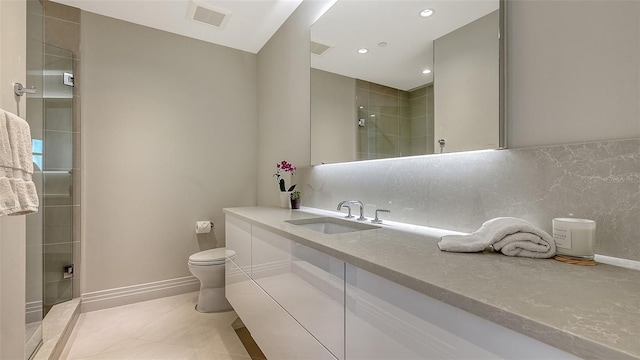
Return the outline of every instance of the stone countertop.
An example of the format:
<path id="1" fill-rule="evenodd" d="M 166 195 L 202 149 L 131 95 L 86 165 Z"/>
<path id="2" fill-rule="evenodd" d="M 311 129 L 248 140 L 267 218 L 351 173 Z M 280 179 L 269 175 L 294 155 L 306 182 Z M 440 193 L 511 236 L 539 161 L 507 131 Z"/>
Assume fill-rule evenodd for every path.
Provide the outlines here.
<path id="1" fill-rule="evenodd" d="M 640 271 L 603 264 L 595 266 L 575 266 L 548 259 L 533 259 L 504 256 L 500 253 L 452 253 L 439 251 L 437 244 L 441 235 L 457 232 L 386 221 L 380 229 L 328 235 L 287 223 L 282 220 L 327 216 L 339 217 L 339 213 L 310 208 L 295 210 L 271 207 L 224 208 L 225 213 L 238 217 L 255 225 L 312 248 L 441 301 L 583 358 L 592 359 L 640 359 Z"/>

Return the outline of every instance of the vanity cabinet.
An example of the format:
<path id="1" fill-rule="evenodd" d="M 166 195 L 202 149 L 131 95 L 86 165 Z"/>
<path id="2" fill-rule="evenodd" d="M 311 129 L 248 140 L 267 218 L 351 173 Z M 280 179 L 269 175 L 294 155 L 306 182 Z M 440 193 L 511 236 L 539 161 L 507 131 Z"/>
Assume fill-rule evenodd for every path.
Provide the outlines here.
<path id="1" fill-rule="evenodd" d="M 238 267 L 246 273 L 250 275 L 251 267 L 251 234 L 252 224 L 232 216 L 226 216 L 225 227 L 226 249 L 235 251 L 236 256 L 233 260 Z"/>
<path id="2" fill-rule="evenodd" d="M 485 350 L 443 329 L 441 325 L 448 323 L 456 315 L 451 309 L 438 307 L 435 300 L 356 267 L 347 264 L 347 302 L 345 325 L 346 323 L 346 352 L 349 359 L 451 359 L 489 359 L 497 357 Z"/>
<path id="3" fill-rule="evenodd" d="M 484 319 L 349 264 L 346 264 L 346 315 L 345 319 L 346 347 L 346 358 L 367 360 L 380 359 L 578 359 L 577 357 Z"/>
<path id="4" fill-rule="evenodd" d="M 305 359 L 336 360 L 333 356 L 314 338 L 244 272 L 232 261 L 227 261 L 226 266 L 226 286 L 225 290 L 226 296 L 236 312 L 250 331 L 252 336 L 266 356 L 270 359 Z"/>
<path id="5" fill-rule="evenodd" d="M 226 263 L 226 296 L 268 359 L 360 359 L 364 360 L 389 359 L 577 359 L 570 354 L 425 295 L 240 219 L 227 215 L 227 247 L 236 251 L 236 258 Z"/>
<path id="6" fill-rule="evenodd" d="M 252 229 L 252 278 L 265 291 L 334 355 L 339 359 L 344 359 L 344 279 L 345 263 L 325 254 L 255 226 Z"/>
<path id="7" fill-rule="evenodd" d="M 226 247 L 236 252 L 236 258 L 226 262 L 225 285 L 225 295 L 268 359 L 343 359 L 344 345 L 344 263 L 322 253 L 291 241 L 239 219 L 226 215 Z"/>

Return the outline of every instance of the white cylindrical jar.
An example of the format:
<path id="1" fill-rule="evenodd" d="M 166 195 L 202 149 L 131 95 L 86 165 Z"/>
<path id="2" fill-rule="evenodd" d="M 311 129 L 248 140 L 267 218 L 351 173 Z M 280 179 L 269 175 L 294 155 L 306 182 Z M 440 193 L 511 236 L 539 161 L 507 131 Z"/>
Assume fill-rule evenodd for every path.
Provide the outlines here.
<path id="1" fill-rule="evenodd" d="M 594 252 L 596 233 L 596 222 L 592 220 L 573 218 L 555 218 L 553 221 L 553 237 L 556 244 L 557 254 L 590 259 L 594 259 Z"/>

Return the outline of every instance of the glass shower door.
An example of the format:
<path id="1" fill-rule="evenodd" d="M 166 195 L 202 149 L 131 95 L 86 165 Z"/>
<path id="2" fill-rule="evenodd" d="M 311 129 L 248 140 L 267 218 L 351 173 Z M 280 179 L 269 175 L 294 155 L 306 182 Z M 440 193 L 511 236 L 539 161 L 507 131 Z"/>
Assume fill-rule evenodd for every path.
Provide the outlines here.
<path id="1" fill-rule="evenodd" d="M 26 118 L 31 128 L 34 169 L 33 179 L 39 196 L 39 212 L 26 216 L 26 330 L 25 353 L 27 358 L 32 357 L 42 341 L 42 320 L 52 305 L 72 299 L 73 257 L 73 209 L 75 204 L 73 200 L 73 123 L 73 52 L 44 43 L 44 14 L 41 0 L 27 0 L 27 87 L 37 87 L 37 93 L 21 97 L 26 103 Z"/>
<path id="2" fill-rule="evenodd" d="M 44 215 L 44 300 L 45 314 L 53 305 L 72 299 L 73 250 L 73 153 L 73 55 L 71 51 L 45 44 L 44 65 L 44 83 L 43 100 L 44 123 L 43 164 L 44 203 L 42 208 Z"/>

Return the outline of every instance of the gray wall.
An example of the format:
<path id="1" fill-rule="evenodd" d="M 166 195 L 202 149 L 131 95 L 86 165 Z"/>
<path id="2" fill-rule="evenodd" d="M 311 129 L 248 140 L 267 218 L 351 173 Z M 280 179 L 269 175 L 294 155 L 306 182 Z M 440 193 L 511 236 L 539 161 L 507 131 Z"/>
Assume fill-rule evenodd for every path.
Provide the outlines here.
<path id="1" fill-rule="evenodd" d="M 82 110 L 83 185 L 82 189 L 83 275 L 81 284 L 83 293 L 188 276 L 188 256 L 200 250 L 224 245 L 224 226 L 223 207 L 255 205 L 256 190 L 257 114 L 256 55 L 84 12 L 82 18 L 81 56 L 83 63 L 80 79 L 83 85 Z M 211 236 L 195 237 L 194 226 L 197 220 L 215 220 L 215 231 Z"/>
<path id="2" fill-rule="evenodd" d="M 593 217 L 598 219 L 599 253 L 640 260 L 639 229 L 634 220 L 640 216 L 638 207 L 640 157 L 636 140 L 632 141 L 491 152 L 487 153 L 448 154 L 431 157 L 352 164 L 317 166 L 298 175 L 304 205 L 333 209 L 338 200 L 360 197 L 366 203 L 393 209 L 390 219 L 407 219 L 420 224 L 446 225 L 440 219 L 447 216 L 465 220 L 458 225 L 448 222 L 448 227 L 467 230 L 479 227 L 483 221 L 495 216 L 511 214 L 531 219 L 549 230 L 549 218 L 556 215 Z M 509 1 L 509 23 L 508 126 L 510 147 L 519 148 L 640 137 L 640 30 L 640 3 L 625 1 L 590 2 Z M 310 17 L 301 6 L 278 32 L 279 46 L 289 62 L 300 62 L 272 69 L 278 92 L 259 91 L 260 101 L 283 103 L 278 118 L 297 119 L 304 110 L 300 99 L 305 99 L 308 58 L 307 37 L 299 34 L 308 31 Z M 258 188 L 259 203 L 273 205 L 276 191 L 272 185 Z M 279 60 L 277 54 L 260 52 L 259 63 L 273 63 Z M 261 127 L 276 125 L 277 117 L 260 115 Z M 293 154 L 304 150 L 304 144 L 299 144 L 287 153 Z M 499 178 L 512 178 L 510 189 Z M 270 152 L 269 145 L 262 143 L 259 151 Z M 497 195 L 495 200 L 479 201 L 491 195 Z M 411 205 L 401 201 L 412 194 Z M 374 209 L 370 204 L 367 209 L 369 216 Z M 297 96 L 291 96 L 291 89 L 296 89 Z"/>
<path id="3" fill-rule="evenodd" d="M 25 272 L 26 254 L 25 249 L 26 239 L 25 216 L 14 216 L 10 217 L 0 217 L 0 359 L 24 359 L 25 355 Z M 26 1 L 8 0 L 0 3 L 0 108 L 9 112 L 18 113 L 24 117 L 25 113 L 25 101 L 16 102 L 12 85 L 15 81 L 26 85 L 26 35 Z"/>
<path id="4" fill-rule="evenodd" d="M 275 164 L 285 159 L 297 166 L 310 165 L 310 109 L 309 26 L 314 22 L 321 10 L 326 5 L 324 0 L 318 1 L 303 1 L 295 11 L 258 53 L 258 134 L 257 181 L 258 185 L 257 198 L 258 205 L 277 205 L 279 201 L 279 189 L 272 175 L 276 172 Z"/>

